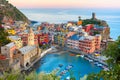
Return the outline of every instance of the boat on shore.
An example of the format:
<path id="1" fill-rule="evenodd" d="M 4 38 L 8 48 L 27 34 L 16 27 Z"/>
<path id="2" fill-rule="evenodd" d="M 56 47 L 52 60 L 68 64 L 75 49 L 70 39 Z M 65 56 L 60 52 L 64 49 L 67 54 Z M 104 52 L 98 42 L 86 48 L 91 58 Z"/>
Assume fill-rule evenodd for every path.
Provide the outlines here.
<path id="1" fill-rule="evenodd" d="M 70 56 L 75 56 L 75 54 L 71 53 Z"/>
<path id="2" fill-rule="evenodd" d="M 80 57 L 82 55 L 76 55 L 76 57 Z"/>
<path id="3" fill-rule="evenodd" d="M 82 59 L 84 56 L 85 55 L 81 55 Z"/>

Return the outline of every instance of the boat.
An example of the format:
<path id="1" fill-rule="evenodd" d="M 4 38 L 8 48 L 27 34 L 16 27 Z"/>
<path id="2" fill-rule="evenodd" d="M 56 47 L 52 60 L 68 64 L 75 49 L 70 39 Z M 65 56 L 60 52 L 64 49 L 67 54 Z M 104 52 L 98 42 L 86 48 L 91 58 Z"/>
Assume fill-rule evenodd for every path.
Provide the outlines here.
<path id="1" fill-rule="evenodd" d="M 101 67 L 102 65 L 103 64 L 99 64 L 98 62 L 97 66 Z"/>
<path id="2" fill-rule="evenodd" d="M 72 68 L 73 66 L 74 65 L 69 65 L 64 69 L 68 70 Z"/>
<path id="3" fill-rule="evenodd" d="M 60 69 L 62 66 L 63 68 L 63 64 L 59 64 Z"/>
<path id="4" fill-rule="evenodd" d="M 70 80 L 70 76 L 69 76 L 65 78 L 67 79 L 65 80 Z"/>
<path id="5" fill-rule="evenodd" d="M 91 60 L 87 57 L 85 57 L 86 60 Z"/>
<path id="6" fill-rule="evenodd" d="M 63 70 L 60 74 L 60 76 L 65 75 L 63 74 L 67 73 L 67 70 Z"/>
<path id="7" fill-rule="evenodd" d="M 95 65 L 99 64 L 97 63 L 99 62 L 94 62 Z"/>
<path id="8" fill-rule="evenodd" d="M 76 55 L 76 57 L 80 57 L 82 55 Z"/>
<path id="9" fill-rule="evenodd" d="M 89 62 L 93 62 L 93 60 L 89 60 Z"/>
<path id="10" fill-rule="evenodd" d="M 85 55 L 81 55 L 82 59 L 84 56 Z"/>
<path id="11" fill-rule="evenodd" d="M 71 53 L 70 56 L 75 56 L 75 54 Z"/>

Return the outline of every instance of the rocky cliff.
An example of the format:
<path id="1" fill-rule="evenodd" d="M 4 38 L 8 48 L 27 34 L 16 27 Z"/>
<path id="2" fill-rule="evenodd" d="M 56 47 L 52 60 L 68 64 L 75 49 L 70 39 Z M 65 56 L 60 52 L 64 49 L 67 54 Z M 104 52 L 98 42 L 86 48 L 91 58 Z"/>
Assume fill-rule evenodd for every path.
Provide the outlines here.
<path id="1" fill-rule="evenodd" d="M 0 0 L 0 20 L 6 19 L 7 20 L 21 21 L 23 21 L 29 23 L 30 22 L 27 17 L 14 6 L 11 4 L 6 0 Z"/>

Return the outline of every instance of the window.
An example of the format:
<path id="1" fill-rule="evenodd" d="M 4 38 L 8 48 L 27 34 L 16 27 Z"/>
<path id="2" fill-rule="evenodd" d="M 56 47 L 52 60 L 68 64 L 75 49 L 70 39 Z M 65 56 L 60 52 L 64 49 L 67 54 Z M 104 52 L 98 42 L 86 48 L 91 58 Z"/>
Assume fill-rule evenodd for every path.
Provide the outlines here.
<path id="1" fill-rule="evenodd" d="M 7 48 L 4 49 L 7 50 Z"/>

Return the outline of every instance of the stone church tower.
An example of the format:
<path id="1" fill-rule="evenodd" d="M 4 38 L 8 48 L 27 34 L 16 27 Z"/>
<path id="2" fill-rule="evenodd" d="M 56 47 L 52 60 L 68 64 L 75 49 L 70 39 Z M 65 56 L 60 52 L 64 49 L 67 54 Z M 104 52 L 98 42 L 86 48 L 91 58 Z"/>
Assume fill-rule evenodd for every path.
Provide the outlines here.
<path id="1" fill-rule="evenodd" d="M 32 29 L 33 28 L 30 28 L 28 34 L 28 45 L 30 46 L 34 45 L 34 33 Z"/>

